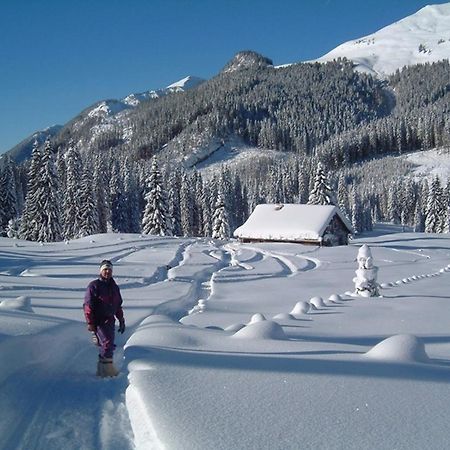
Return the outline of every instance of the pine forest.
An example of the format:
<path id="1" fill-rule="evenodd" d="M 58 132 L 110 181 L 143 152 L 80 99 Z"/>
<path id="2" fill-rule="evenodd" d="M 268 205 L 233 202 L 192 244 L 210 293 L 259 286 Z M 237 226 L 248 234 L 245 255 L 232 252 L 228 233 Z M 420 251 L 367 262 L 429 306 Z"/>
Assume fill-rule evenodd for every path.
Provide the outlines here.
<path id="1" fill-rule="evenodd" d="M 192 89 L 148 100 L 117 115 L 94 116 L 89 108 L 67 124 L 51 139 L 35 144 L 30 158 L 18 164 L 9 156 L 2 158 L 0 178 L 0 230 L 2 235 L 42 242 L 51 242 L 108 232 L 139 233 L 167 236 L 208 236 L 219 239 L 230 237 L 234 229 L 244 222 L 258 203 L 280 203 L 337 204 L 350 220 L 356 233 L 371 229 L 373 222 L 388 221 L 419 231 L 444 234 L 450 230 L 450 184 L 439 178 L 418 180 L 411 176 L 411 165 L 397 155 L 437 148 L 450 152 L 450 61 L 407 67 L 384 80 L 354 71 L 351 63 L 344 59 L 324 64 L 306 63 L 274 68 L 269 59 L 252 52 L 241 52 L 215 77 Z M 199 164 L 215 151 L 225 146 L 232 139 L 258 151 L 236 163 L 223 163 L 215 170 L 199 169 Z"/>

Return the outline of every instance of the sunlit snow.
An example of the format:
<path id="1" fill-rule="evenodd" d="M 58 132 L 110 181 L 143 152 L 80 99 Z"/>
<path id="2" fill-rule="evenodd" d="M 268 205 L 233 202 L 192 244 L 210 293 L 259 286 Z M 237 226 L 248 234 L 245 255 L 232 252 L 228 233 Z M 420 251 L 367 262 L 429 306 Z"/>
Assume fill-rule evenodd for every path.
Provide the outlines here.
<path id="1" fill-rule="evenodd" d="M 392 233 L 392 226 L 378 227 L 372 235 L 352 241 L 351 245 L 331 248 L 284 243 L 246 244 L 198 239 L 157 238 L 134 235 L 98 235 L 65 243 L 43 244 L 0 238 L 0 434 L 0 448 L 79 449 L 323 449 L 447 449 L 450 433 L 447 419 L 450 372 L 449 306 L 450 264 L 450 235 Z M 121 372 L 117 378 L 104 380 L 95 378 L 96 350 L 85 327 L 81 308 L 85 287 L 96 275 L 100 259 L 112 259 L 115 277 L 122 290 L 127 328 L 124 336 L 118 335 L 115 361 Z M 353 295 L 357 250 L 366 242 L 379 269 L 380 297 L 365 298 Z"/>
<path id="2" fill-rule="evenodd" d="M 321 62 L 330 61 L 341 57 L 345 57 L 355 62 L 358 70 L 383 76 L 391 74 L 405 66 L 417 64 L 430 63 L 450 58 L 450 3 L 436 5 L 430 5 L 423 8 L 416 13 L 367 36 L 344 43 L 317 60 Z"/>

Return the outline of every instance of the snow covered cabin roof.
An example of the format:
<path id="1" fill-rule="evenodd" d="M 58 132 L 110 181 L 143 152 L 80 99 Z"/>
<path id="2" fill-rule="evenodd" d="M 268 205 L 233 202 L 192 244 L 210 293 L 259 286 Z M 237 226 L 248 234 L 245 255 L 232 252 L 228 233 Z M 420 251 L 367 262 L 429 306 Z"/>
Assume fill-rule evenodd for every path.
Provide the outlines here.
<path id="1" fill-rule="evenodd" d="M 334 216 L 337 215 L 347 229 L 349 234 L 353 232 L 352 226 L 342 213 L 338 207 L 331 205 L 280 204 L 259 204 L 255 209 L 245 223 L 234 231 L 234 236 L 241 239 L 280 241 L 321 241 L 324 233 Z"/>

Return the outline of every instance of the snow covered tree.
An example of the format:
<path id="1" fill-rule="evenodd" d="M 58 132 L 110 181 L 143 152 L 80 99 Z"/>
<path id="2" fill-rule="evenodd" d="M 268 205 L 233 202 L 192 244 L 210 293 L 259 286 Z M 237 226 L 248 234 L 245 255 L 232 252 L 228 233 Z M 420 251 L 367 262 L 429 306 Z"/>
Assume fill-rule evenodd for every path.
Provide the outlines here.
<path id="1" fill-rule="evenodd" d="M 10 220 L 15 220 L 18 215 L 18 202 L 16 188 L 16 178 L 13 163 L 10 157 L 6 156 L 0 175 L 0 231 L 6 229 Z"/>
<path id="2" fill-rule="evenodd" d="M 444 199 L 441 183 L 439 178 L 437 175 L 432 182 L 430 188 L 427 201 L 425 223 L 425 233 L 444 233 L 445 228 L 447 209 Z"/>
<path id="3" fill-rule="evenodd" d="M 346 184 L 345 177 L 341 174 L 338 179 L 337 200 L 338 205 L 341 211 L 348 217 L 350 216 L 349 211 L 349 197 Z"/>
<path id="4" fill-rule="evenodd" d="M 228 215 L 226 206 L 224 196 L 221 190 L 219 189 L 215 205 L 212 221 L 212 238 L 219 239 L 226 239 L 230 237 L 230 231 Z"/>
<path id="5" fill-rule="evenodd" d="M 71 143 L 65 157 L 65 166 L 66 170 L 65 177 L 66 183 L 64 193 L 64 239 L 70 239 L 78 237 L 81 225 L 81 217 L 84 206 L 81 201 L 79 193 L 82 174 L 82 161 L 79 153 L 72 143 Z"/>
<path id="6" fill-rule="evenodd" d="M 350 204 L 351 212 L 351 220 L 352 226 L 356 234 L 357 234 L 363 231 L 363 220 L 364 222 L 363 214 L 361 206 L 360 197 L 357 192 L 356 187 L 352 184 L 351 191 L 351 206 Z"/>
<path id="7" fill-rule="evenodd" d="M 387 212 L 388 216 L 388 220 L 395 224 L 401 224 L 401 214 L 402 206 L 400 202 L 399 183 L 394 182 L 390 184 L 388 192 L 388 206 L 387 204 L 388 210 Z"/>
<path id="8" fill-rule="evenodd" d="M 126 197 L 124 193 L 124 189 L 122 173 L 120 170 L 118 160 L 114 160 L 111 171 L 111 176 L 109 182 L 111 205 L 111 227 L 114 232 L 128 232 L 128 218 Z"/>
<path id="9" fill-rule="evenodd" d="M 98 233 L 106 233 L 108 230 L 108 225 L 111 221 L 111 213 L 109 205 L 108 173 L 105 159 L 101 154 L 97 153 L 94 157 L 94 169 L 92 182 L 93 188 L 93 198 L 97 214 L 98 228 Z"/>
<path id="10" fill-rule="evenodd" d="M 307 203 L 309 195 L 309 173 L 304 166 L 299 167 L 298 184 L 298 192 L 299 190 L 298 199 L 298 203 L 302 204 Z"/>
<path id="11" fill-rule="evenodd" d="M 133 164 L 127 157 L 123 168 L 124 174 L 124 192 L 127 206 L 126 210 L 127 216 L 127 231 L 131 233 L 136 233 L 140 232 L 140 224 L 141 220 L 140 217 L 141 213 L 140 202 L 140 191 L 138 187 L 138 174 L 137 174 Z"/>
<path id="12" fill-rule="evenodd" d="M 317 170 L 315 176 L 312 190 L 311 190 L 309 195 L 308 204 L 319 205 L 335 205 L 336 203 L 335 196 L 330 184 L 328 178 L 325 173 L 323 165 L 319 162 L 317 166 Z"/>
<path id="13" fill-rule="evenodd" d="M 94 199 L 94 194 L 92 188 L 92 173 L 89 165 L 87 163 L 84 167 L 82 177 L 79 196 L 82 207 L 79 223 L 79 227 L 78 236 L 82 237 L 85 236 L 89 236 L 98 232 L 98 218 L 97 211 Z"/>
<path id="14" fill-rule="evenodd" d="M 162 183 L 162 177 L 157 164 L 156 158 L 153 158 L 152 164 L 149 176 L 147 179 L 147 192 L 145 196 L 146 205 L 142 221 L 142 232 L 145 234 L 149 234 L 163 236 L 168 236 L 172 235 L 171 222 L 168 214 L 166 198 Z"/>
<path id="15" fill-rule="evenodd" d="M 181 179 L 180 198 L 180 207 L 181 227 L 183 236 L 194 236 L 194 225 L 195 221 L 194 216 L 194 209 L 193 187 L 190 179 L 187 173 L 183 172 Z"/>
<path id="16" fill-rule="evenodd" d="M 417 202 L 415 210 L 414 219 L 414 231 L 417 232 L 424 232 L 425 230 L 425 226 L 424 217 L 421 204 Z"/>
<path id="17" fill-rule="evenodd" d="M 170 187 L 169 186 L 168 199 L 168 212 L 171 219 L 171 226 L 174 236 L 182 236 L 181 222 L 180 211 L 180 181 L 181 175 L 180 171 L 176 169 L 169 174 L 169 179 L 168 183 Z"/>
<path id="18" fill-rule="evenodd" d="M 62 231 L 60 221 L 60 202 L 58 188 L 58 181 L 55 166 L 53 160 L 53 149 L 50 140 L 46 140 L 42 153 L 38 151 L 36 145 L 33 151 L 32 161 L 30 169 L 29 188 L 26 201 L 25 212 L 22 218 L 22 223 L 26 219 L 26 225 L 22 224 L 21 233 L 21 237 L 30 240 L 36 240 L 40 242 L 53 242 L 61 240 L 62 236 Z"/>
<path id="19" fill-rule="evenodd" d="M 27 240 L 37 240 L 37 235 L 36 218 L 38 206 L 35 197 L 38 186 L 38 182 L 42 164 L 42 155 L 36 140 L 33 145 L 31 160 L 29 169 L 26 195 L 24 207 L 21 220 L 20 235 L 21 238 Z"/>

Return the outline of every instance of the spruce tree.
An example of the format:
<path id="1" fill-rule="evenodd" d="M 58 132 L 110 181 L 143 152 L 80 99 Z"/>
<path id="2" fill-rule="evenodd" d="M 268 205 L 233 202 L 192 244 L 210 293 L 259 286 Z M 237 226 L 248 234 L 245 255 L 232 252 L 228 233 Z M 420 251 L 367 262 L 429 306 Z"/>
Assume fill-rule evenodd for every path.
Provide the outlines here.
<path id="1" fill-rule="evenodd" d="M 323 165 L 319 162 L 317 166 L 317 170 L 315 175 L 313 187 L 309 195 L 308 204 L 319 205 L 335 205 L 336 203 L 335 195 L 331 187 L 330 183 L 326 174 L 325 173 Z"/>
<path id="2" fill-rule="evenodd" d="M 163 236 L 168 236 L 172 235 L 171 222 L 168 215 L 167 204 L 164 188 L 162 184 L 162 177 L 157 164 L 156 158 L 153 158 L 152 165 L 149 176 L 147 179 L 147 192 L 145 196 L 146 205 L 142 221 L 142 233 Z"/>
<path id="3" fill-rule="evenodd" d="M 186 237 L 189 236 L 194 236 L 194 217 L 193 213 L 194 209 L 193 188 L 190 177 L 184 171 L 181 178 L 180 199 L 180 209 L 181 225 L 182 235 Z"/>
<path id="4" fill-rule="evenodd" d="M 9 156 L 6 156 L 0 175 L 0 231 L 5 230 L 7 228 L 9 221 L 17 219 L 18 213 L 18 201 L 17 197 L 15 173 L 12 160 Z"/>
<path id="5" fill-rule="evenodd" d="M 228 215 L 226 206 L 224 196 L 221 190 L 219 189 L 215 205 L 212 221 L 212 238 L 217 239 L 226 239 L 230 237 L 230 229 Z"/>
<path id="6" fill-rule="evenodd" d="M 108 225 L 111 221 L 111 215 L 109 193 L 108 172 L 105 158 L 98 152 L 94 157 L 94 169 L 92 181 L 93 197 L 95 208 L 97 212 L 98 232 L 101 233 L 106 233 L 108 230 Z"/>
<path id="7" fill-rule="evenodd" d="M 99 231 L 98 216 L 92 188 L 92 173 L 88 164 L 83 167 L 83 172 L 80 189 L 80 201 L 82 208 L 79 223 L 79 230 L 78 235 L 81 237 L 93 235 Z"/>
<path id="8" fill-rule="evenodd" d="M 429 192 L 427 202 L 425 224 L 425 233 L 440 233 L 444 232 L 447 212 L 447 209 L 444 201 L 442 188 L 440 180 L 437 175 L 432 182 Z"/>
<path id="9" fill-rule="evenodd" d="M 38 237 L 37 223 L 36 220 L 38 205 L 35 197 L 38 186 L 38 182 L 42 164 L 42 155 L 37 141 L 35 141 L 33 145 L 31 160 L 29 169 L 25 202 L 21 219 L 20 232 L 20 236 L 22 239 L 35 241 Z"/>
<path id="10" fill-rule="evenodd" d="M 83 205 L 80 196 L 80 185 L 82 177 L 82 161 L 79 153 L 72 143 L 71 144 L 65 158 L 65 166 L 66 170 L 65 177 L 66 183 L 64 193 L 64 239 L 71 239 L 79 236 L 81 225 L 81 216 L 85 205 Z"/>
<path id="11" fill-rule="evenodd" d="M 38 175 L 37 184 L 37 188 L 34 194 L 34 200 L 37 206 L 33 220 L 35 223 L 36 239 L 40 242 L 54 242 L 62 240 L 62 231 L 60 215 L 60 203 L 57 174 L 54 162 L 53 148 L 49 139 L 46 140 L 42 154 L 42 161 Z"/>
<path id="12" fill-rule="evenodd" d="M 181 173 L 177 168 L 176 170 L 172 171 L 169 177 L 169 186 L 170 186 L 168 194 L 168 212 L 171 219 L 171 226 L 174 236 L 182 236 L 181 220 L 180 211 L 180 188 L 181 184 L 180 181 Z"/>

